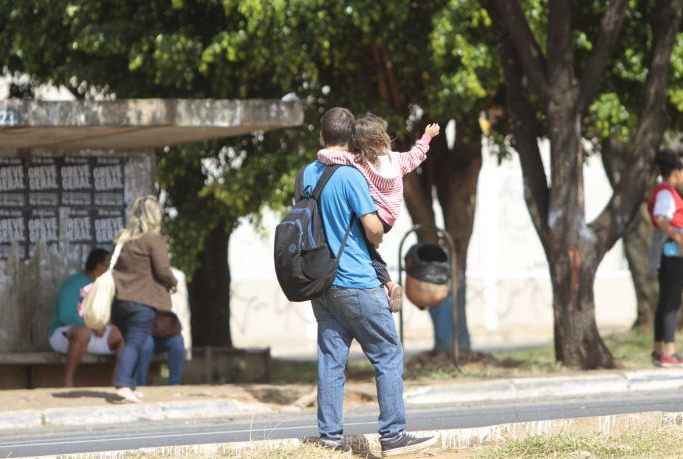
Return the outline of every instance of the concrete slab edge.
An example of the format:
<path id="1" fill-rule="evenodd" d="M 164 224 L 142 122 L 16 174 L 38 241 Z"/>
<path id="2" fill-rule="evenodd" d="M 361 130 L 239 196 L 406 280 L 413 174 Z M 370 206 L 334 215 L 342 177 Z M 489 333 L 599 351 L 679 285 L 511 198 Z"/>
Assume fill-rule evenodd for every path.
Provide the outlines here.
<path id="1" fill-rule="evenodd" d="M 655 370 L 635 371 L 591 376 L 505 379 L 485 382 L 456 384 L 424 388 L 408 389 L 405 394 L 406 403 L 410 405 L 423 405 L 445 403 L 516 400 L 546 397 L 564 398 L 593 395 L 683 389 L 683 369 L 661 369 Z"/>
<path id="2" fill-rule="evenodd" d="M 436 448 L 452 450 L 473 448 L 513 440 L 521 440 L 532 437 L 548 437 L 560 434 L 585 434 L 598 433 L 602 435 L 617 434 L 635 429 L 650 430 L 672 425 L 683 426 L 683 412 L 648 412 L 627 414 L 502 424 L 484 427 L 415 432 L 418 436 L 437 435 L 439 439 Z M 190 456 L 213 457 L 231 454 L 248 449 L 271 450 L 296 448 L 306 443 L 305 439 L 289 438 L 291 439 L 265 440 L 246 442 L 220 443 L 160 447 L 52 456 L 40 456 L 44 459 L 117 459 L 147 455 L 158 457 L 171 457 Z M 379 450 L 379 440 L 376 434 L 355 435 L 347 439 L 355 454 L 377 454 Z"/>
<path id="3" fill-rule="evenodd" d="M 406 403 L 410 406 L 427 405 L 431 404 L 521 400 L 542 397 L 564 398 L 593 395 L 683 389 L 683 369 L 658 369 L 575 377 L 523 378 L 422 387 L 405 390 Z M 185 401 L 146 403 L 139 405 L 53 408 L 42 410 L 25 410 L 5 412 L 0 420 L 0 430 L 17 430 L 48 426 L 71 426 L 142 421 L 153 421 L 173 419 L 209 419 L 234 414 L 273 412 L 266 404 L 246 403 L 228 399 L 202 401 Z M 292 408 L 284 411 L 296 411 Z"/>
<path id="4" fill-rule="evenodd" d="M 180 401 L 172 402 L 147 403 L 136 405 L 124 405 L 53 408 L 42 410 L 28 410 L 9 412 L 5 413 L 0 420 L 0 430 L 18 430 L 50 426 L 57 427 L 127 423 L 143 421 L 156 421 L 178 419 L 203 419 L 216 418 L 242 414 L 251 414 L 270 413 L 274 410 L 265 404 L 248 403 L 227 399 L 184 402 Z"/>

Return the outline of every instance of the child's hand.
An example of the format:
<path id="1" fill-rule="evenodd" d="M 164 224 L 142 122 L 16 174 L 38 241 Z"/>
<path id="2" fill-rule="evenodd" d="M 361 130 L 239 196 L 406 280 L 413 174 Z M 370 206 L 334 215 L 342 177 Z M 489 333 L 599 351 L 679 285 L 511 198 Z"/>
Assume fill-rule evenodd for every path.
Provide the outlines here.
<path id="1" fill-rule="evenodd" d="M 440 127 L 438 123 L 432 123 L 428 125 L 427 125 L 425 129 L 425 134 L 426 134 L 433 138 L 437 136 L 440 132 Z"/>

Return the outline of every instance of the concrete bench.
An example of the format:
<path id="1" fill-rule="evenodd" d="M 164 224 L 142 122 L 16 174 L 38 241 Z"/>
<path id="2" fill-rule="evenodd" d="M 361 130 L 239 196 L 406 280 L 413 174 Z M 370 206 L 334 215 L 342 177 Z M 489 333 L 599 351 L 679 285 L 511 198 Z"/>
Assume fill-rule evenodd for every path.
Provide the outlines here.
<path id="1" fill-rule="evenodd" d="M 53 352 L 13 352 L 11 353 L 0 353 L 0 389 L 13 389 L 47 387 L 63 387 L 64 366 L 66 362 L 66 355 Z M 112 378 L 115 362 L 114 356 L 103 356 L 86 354 L 78 368 L 76 375 L 76 385 L 84 387 L 91 386 L 111 386 Z M 166 355 L 155 355 L 150 370 L 150 382 L 158 378 L 160 367 L 159 363 L 166 360 Z"/>
<path id="2" fill-rule="evenodd" d="M 271 356 L 269 348 L 238 349 L 215 347 L 202 347 L 192 349 L 192 358 L 187 360 L 183 374 L 183 384 L 256 383 L 270 383 Z M 43 387 L 62 387 L 66 355 L 53 352 L 11 352 L 0 354 L 0 389 L 38 388 Z M 102 356 L 86 354 L 78 368 L 76 375 L 76 385 L 82 387 L 111 386 L 115 360 L 112 356 Z M 161 363 L 167 361 L 166 354 L 156 354 L 153 359 L 148 380 L 150 385 L 160 384 L 161 380 Z"/>

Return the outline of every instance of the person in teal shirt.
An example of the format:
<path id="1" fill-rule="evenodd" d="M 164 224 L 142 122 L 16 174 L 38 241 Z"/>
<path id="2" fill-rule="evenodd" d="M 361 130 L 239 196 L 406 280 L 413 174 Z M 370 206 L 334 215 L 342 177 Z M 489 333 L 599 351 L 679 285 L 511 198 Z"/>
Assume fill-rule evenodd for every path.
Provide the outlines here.
<path id="1" fill-rule="evenodd" d="M 64 383 L 66 387 L 73 387 L 76 370 L 85 353 L 104 355 L 110 355 L 118 352 L 123 342 L 121 334 L 117 328 L 109 323 L 104 330 L 96 331 L 88 329 L 78 311 L 78 307 L 81 302 L 81 290 L 91 283 L 107 270 L 109 257 L 109 252 L 103 249 L 93 249 L 87 257 L 84 271 L 72 274 L 64 281 L 60 288 L 55 306 L 55 314 L 49 330 L 49 342 L 54 351 L 67 355 Z"/>

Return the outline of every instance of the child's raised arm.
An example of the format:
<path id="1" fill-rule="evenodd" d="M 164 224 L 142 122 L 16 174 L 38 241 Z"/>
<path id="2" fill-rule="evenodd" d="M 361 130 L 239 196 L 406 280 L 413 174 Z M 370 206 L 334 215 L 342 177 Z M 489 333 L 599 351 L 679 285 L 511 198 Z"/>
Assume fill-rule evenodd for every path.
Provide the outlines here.
<path id="1" fill-rule="evenodd" d="M 431 123 L 426 127 L 423 135 L 409 151 L 401 153 L 398 156 L 402 175 L 406 175 L 416 169 L 426 158 L 427 153 L 429 149 L 429 145 L 433 137 L 439 134 L 440 128 L 437 123 Z"/>
<path id="2" fill-rule="evenodd" d="M 324 164 L 329 165 L 333 165 L 337 164 L 344 165 L 352 165 L 356 164 L 356 155 L 350 152 L 342 150 L 330 149 L 323 149 L 318 151 L 317 156 L 317 160 Z"/>

